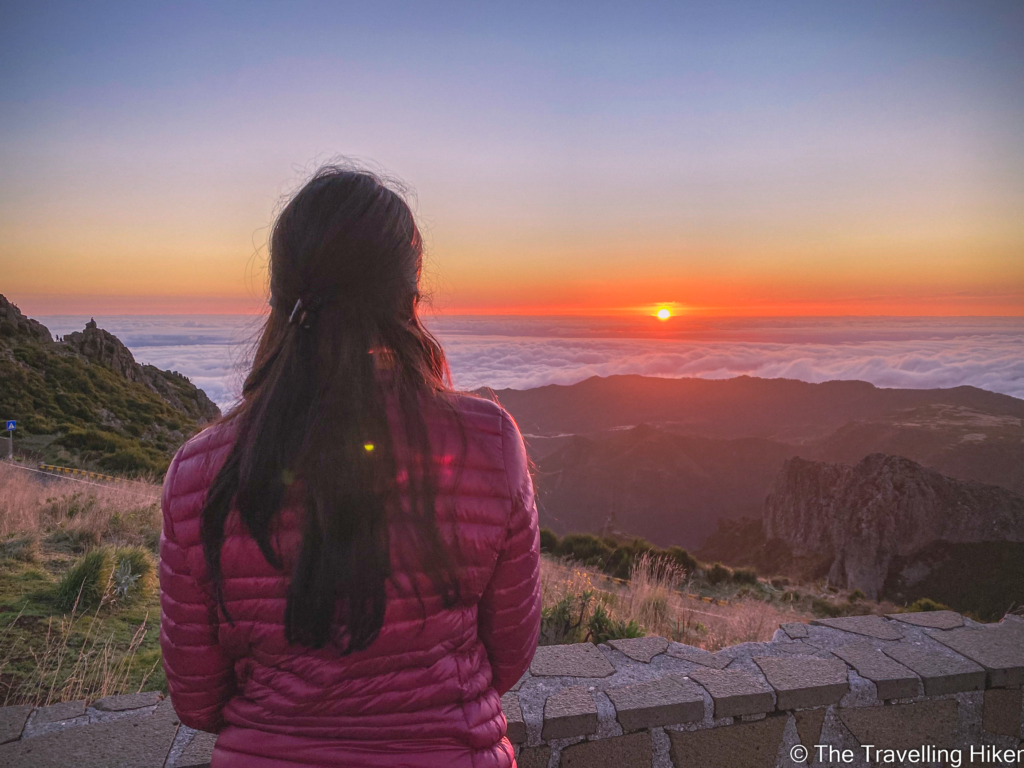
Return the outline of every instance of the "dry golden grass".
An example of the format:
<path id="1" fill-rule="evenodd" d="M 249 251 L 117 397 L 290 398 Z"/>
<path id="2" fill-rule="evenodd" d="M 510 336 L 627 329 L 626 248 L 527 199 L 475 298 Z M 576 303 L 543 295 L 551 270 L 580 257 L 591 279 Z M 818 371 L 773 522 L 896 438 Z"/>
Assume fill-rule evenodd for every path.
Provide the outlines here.
<path id="1" fill-rule="evenodd" d="M 622 584 L 603 575 L 571 563 L 543 557 L 541 570 L 543 606 L 552 607 L 565 597 L 576 597 L 588 591 L 593 592 L 613 620 L 636 621 L 648 635 L 660 635 L 676 641 L 713 651 L 738 643 L 770 640 L 781 623 L 810 619 L 794 610 L 753 598 L 706 603 L 700 596 L 687 591 L 686 574 L 672 563 L 642 555 L 634 565 L 628 584 Z"/>
<path id="2" fill-rule="evenodd" d="M 140 545 L 154 549 L 160 533 L 159 486 L 151 483 L 107 483 L 41 475 L 25 468 L 0 461 L 0 617 L 0 704 L 43 705 L 78 699 L 94 699 L 163 685 L 157 641 L 158 627 L 149 617 L 156 604 L 155 594 L 131 606 L 118 605 L 110 579 L 95 611 L 83 612 L 78 601 L 65 613 L 58 598 L 60 576 L 68 571 L 79 554 L 103 542 L 117 546 Z"/>
<path id="3" fill-rule="evenodd" d="M 157 484 L 138 482 L 107 483 L 98 481 L 85 482 L 71 478 L 39 475 L 27 468 L 0 461 L 0 540 L 15 534 L 27 534 L 42 537 L 63 531 L 74 539 L 94 543 L 104 538 L 127 544 L 145 544 L 158 534 L 161 526 L 159 503 L 160 488 Z"/>

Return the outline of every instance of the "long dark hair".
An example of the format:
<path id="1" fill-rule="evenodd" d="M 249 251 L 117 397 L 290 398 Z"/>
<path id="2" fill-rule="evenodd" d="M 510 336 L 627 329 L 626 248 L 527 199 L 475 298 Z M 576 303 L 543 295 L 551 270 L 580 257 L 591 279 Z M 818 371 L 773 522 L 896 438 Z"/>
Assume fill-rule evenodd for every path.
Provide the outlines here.
<path id="1" fill-rule="evenodd" d="M 437 486 L 425 412 L 445 404 L 450 380 L 443 350 L 417 318 L 423 241 L 404 199 L 372 173 L 328 165 L 317 172 L 281 211 L 272 229 L 269 246 L 271 307 L 239 405 L 225 418 L 236 423 L 235 443 L 207 493 L 201 516 L 201 541 L 219 605 L 231 622 L 224 599 L 221 550 L 230 513 L 234 508 L 268 562 L 277 569 L 285 568 L 275 534 L 286 495 L 300 492 L 304 513 L 301 542 L 293 564 L 285 614 L 287 641 L 320 649 L 333 639 L 345 653 L 367 648 L 377 636 L 384 621 L 387 579 L 391 576 L 389 521 L 405 516 L 420 564 L 449 608 L 459 600 L 459 585 L 436 519 Z"/>

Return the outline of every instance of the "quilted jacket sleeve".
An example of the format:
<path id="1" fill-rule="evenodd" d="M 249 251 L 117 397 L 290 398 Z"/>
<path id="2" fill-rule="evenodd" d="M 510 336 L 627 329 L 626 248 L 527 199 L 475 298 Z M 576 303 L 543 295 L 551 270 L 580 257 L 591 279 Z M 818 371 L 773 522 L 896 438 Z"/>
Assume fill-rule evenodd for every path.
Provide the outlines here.
<path id="1" fill-rule="evenodd" d="M 505 540 L 499 552 L 495 569 L 479 605 L 479 635 L 488 653 L 492 669 L 492 684 L 499 694 L 505 694 L 529 668 L 537 646 L 541 614 L 539 539 L 538 517 L 523 439 L 515 423 L 508 414 L 503 412 L 502 444 L 512 506 Z"/>
<path id="2" fill-rule="evenodd" d="M 172 515 L 174 505 L 185 503 L 199 503 L 200 494 L 192 494 L 187 500 L 180 497 L 175 488 L 182 456 L 180 451 L 168 470 L 163 489 L 163 530 L 160 541 L 160 563 L 161 613 L 160 640 L 169 693 L 175 710 L 183 724 L 193 728 L 216 733 L 222 728 L 221 710 L 234 694 L 233 663 L 218 644 L 218 614 L 213 599 L 200 588 L 189 569 L 186 549 L 179 540 Z M 198 511 L 194 518 L 187 521 L 190 527 L 198 527 Z"/>

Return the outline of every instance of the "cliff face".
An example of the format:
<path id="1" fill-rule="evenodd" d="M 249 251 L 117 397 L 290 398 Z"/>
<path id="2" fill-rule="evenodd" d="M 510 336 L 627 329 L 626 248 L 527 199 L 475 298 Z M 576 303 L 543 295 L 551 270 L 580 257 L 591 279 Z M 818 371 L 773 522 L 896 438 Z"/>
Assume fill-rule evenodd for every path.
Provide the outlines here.
<path id="1" fill-rule="evenodd" d="M 879 597 L 895 559 L 903 563 L 934 543 L 1024 542 L 1024 497 L 1000 487 L 953 479 L 899 456 L 871 454 L 854 466 L 809 461 L 794 457 L 785 463 L 766 502 L 763 518 L 766 538 L 783 540 L 797 556 L 825 556 L 833 559 L 829 577 L 835 585 L 861 589 L 871 598 Z"/>

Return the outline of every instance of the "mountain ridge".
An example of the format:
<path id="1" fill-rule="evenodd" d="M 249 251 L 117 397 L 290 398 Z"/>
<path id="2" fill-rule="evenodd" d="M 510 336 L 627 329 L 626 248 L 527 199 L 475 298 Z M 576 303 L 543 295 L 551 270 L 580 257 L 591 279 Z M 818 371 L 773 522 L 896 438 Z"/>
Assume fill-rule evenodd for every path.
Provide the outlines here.
<path id="1" fill-rule="evenodd" d="M 17 307 L 0 294 L 0 416 L 18 420 L 16 446 L 34 458 L 111 472 L 162 474 L 177 447 L 201 425 L 220 416 L 220 411 L 204 392 L 179 373 L 139 364 L 119 339 L 90 322 L 83 331 L 69 334 L 61 341 L 55 340 L 44 325 L 24 315 Z"/>

